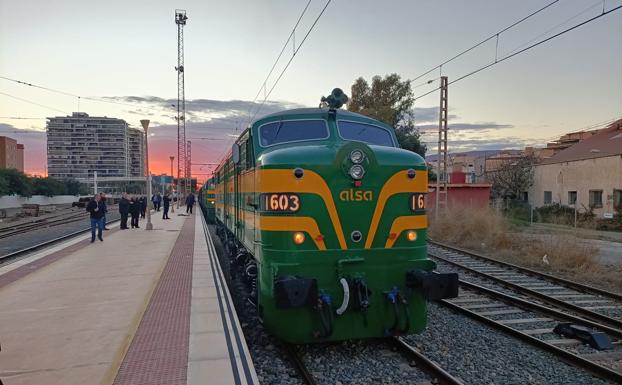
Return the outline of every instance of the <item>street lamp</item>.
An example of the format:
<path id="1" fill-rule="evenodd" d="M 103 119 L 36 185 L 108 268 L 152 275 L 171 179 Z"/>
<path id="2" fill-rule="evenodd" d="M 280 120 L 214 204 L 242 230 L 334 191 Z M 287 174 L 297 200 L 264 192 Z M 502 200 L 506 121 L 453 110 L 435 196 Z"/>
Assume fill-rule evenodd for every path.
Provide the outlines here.
<path id="1" fill-rule="evenodd" d="M 174 181 L 173 166 L 174 156 L 170 156 L 171 166 L 171 175 L 170 173 L 172 180 L 171 187 L 171 191 L 172 197 L 174 200 L 175 194 L 175 193 L 173 189 Z M 175 202 L 172 202 L 170 205 L 171 209 L 171 213 L 174 213 L 175 211 Z"/>
<path id="2" fill-rule="evenodd" d="M 151 189 L 151 184 L 149 167 L 148 146 L 148 128 L 150 121 L 145 119 L 140 121 L 142 126 L 145 131 L 145 161 L 146 173 L 147 195 L 146 199 L 150 200 L 152 192 Z M 146 230 L 153 230 L 153 226 L 151 222 L 151 218 L 149 205 L 147 204 L 146 216 L 147 222 L 146 226 Z"/>

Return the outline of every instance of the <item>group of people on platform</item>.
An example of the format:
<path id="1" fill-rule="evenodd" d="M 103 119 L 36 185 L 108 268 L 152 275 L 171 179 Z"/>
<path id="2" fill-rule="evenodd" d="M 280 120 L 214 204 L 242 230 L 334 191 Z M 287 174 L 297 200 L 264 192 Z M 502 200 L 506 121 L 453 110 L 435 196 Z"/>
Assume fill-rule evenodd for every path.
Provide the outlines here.
<path id="1" fill-rule="evenodd" d="M 121 218 L 120 230 L 128 229 L 127 223 L 128 217 L 132 217 L 130 223 L 131 228 L 139 228 L 139 218 L 145 218 L 145 214 L 148 206 L 147 196 L 129 196 L 127 193 L 123 192 L 118 204 L 119 211 Z M 90 213 L 91 227 L 91 243 L 95 242 L 96 237 L 103 242 L 103 230 L 109 230 L 106 227 L 106 214 L 108 211 L 105 193 L 94 194 L 94 198 L 90 200 L 86 207 L 86 211 Z M 155 211 L 160 211 L 161 206 L 163 213 L 162 218 L 165 220 L 170 219 L 168 213 L 171 202 L 178 200 L 169 194 L 160 195 L 160 193 L 156 193 L 150 198 Z M 186 213 L 192 214 L 192 210 L 195 202 L 195 196 L 191 192 L 186 199 Z"/>

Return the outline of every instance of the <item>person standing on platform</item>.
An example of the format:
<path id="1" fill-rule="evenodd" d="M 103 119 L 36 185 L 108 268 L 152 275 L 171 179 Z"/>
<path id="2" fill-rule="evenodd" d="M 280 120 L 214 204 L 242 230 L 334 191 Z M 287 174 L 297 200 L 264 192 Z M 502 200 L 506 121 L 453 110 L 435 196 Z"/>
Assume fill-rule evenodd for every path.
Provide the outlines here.
<path id="1" fill-rule="evenodd" d="M 95 240 L 96 233 L 95 229 L 97 228 L 97 236 L 100 241 L 103 241 L 102 231 L 104 226 L 103 225 L 103 220 L 105 207 L 103 201 L 102 203 L 100 194 L 95 194 L 94 198 L 89 202 L 85 210 L 90 213 L 91 231 L 91 242 L 92 244 Z"/>
<path id="2" fill-rule="evenodd" d="M 163 219 L 171 219 L 168 217 L 168 213 L 171 200 L 168 194 L 166 194 L 162 197 L 163 203 Z"/>
<path id="3" fill-rule="evenodd" d="M 155 193 L 157 194 L 154 194 L 151 200 L 152 200 L 154 206 L 154 210 L 156 211 L 160 211 L 161 199 L 161 197 L 159 193 Z"/>
<path id="4" fill-rule="evenodd" d="M 121 217 L 121 221 L 120 228 L 122 230 L 128 229 L 127 225 L 127 221 L 129 212 L 130 204 L 129 200 L 127 198 L 127 193 L 123 192 L 121 198 L 119 202 L 119 212 Z"/>
<path id="5" fill-rule="evenodd" d="M 103 193 L 100 193 L 101 198 L 101 202 L 103 203 L 104 208 L 102 220 L 103 222 L 103 230 L 109 230 L 106 226 L 107 222 L 106 213 L 108 212 L 107 207 L 107 201 L 105 193 L 101 192 Z"/>
<path id="6" fill-rule="evenodd" d="M 131 228 L 139 228 L 139 218 L 140 206 L 141 204 L 136 197 L 132 197 L 130 201 L 130 209 L 129 211 L 131 215 Z"/>
<path id="7" fill-rule="evenodd" d="M 140 199 L 141 206 L 140 207 L 140 212 L 141 218 L 145 218 L 148 202 L 146 196 L 142 196 Z"/>
<path id="8" fill-rule="evenodd" d="M 191 191 L 190 193 L 186 199 L 186 204 L 187 208 L 186 209 L 186 213 L 188 213 L 192 214 L 192 212 L 193 206 L 195 202 L 195 198 L 193 193 Z"/>

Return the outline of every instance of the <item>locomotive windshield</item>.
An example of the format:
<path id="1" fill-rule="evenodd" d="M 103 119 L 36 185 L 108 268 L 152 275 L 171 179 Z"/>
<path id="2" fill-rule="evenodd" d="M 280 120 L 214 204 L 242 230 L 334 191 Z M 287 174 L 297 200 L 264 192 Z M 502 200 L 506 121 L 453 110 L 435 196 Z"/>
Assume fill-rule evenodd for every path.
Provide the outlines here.
<path id="1" fill-rule="evenodd" d="M 357 122 L 340 120 L 338 123 L 339 134 L 343 139 L 348 140 L 364 142 L 369 144 L 393 147 L 395 146 L 391 133 L 386 129 L 378 126 Z"/>
<path id="2" fill-rule="evenodd" d="M 328 128 L 325 120 L 319 119 L 313 120 L 292 120 L 267 123 L 259 127 L 259 136 L 261 147 L 267 147 L 278 144 L 290 142 L 294 142 L 325 139 L 329 137 Z"/>

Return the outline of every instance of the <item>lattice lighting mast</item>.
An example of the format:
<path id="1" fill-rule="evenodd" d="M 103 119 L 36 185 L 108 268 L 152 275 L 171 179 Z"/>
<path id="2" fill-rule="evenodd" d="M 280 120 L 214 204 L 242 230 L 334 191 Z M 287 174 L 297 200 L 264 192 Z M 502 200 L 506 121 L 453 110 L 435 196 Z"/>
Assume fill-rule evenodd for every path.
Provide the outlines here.
<path id="1" fill-rule="evenodd" d="M 178 191 L 178 208 L 180 200 L 185 198 L 187 189 L 186 184 L 187 176 L 187 154 L 185 124 L 185 101 L 184 78 L 184 47 L 183 28 L 186 24 L 187 20 L 186 11 L 177 9 L 175 12 L 175 22 L 177 26 L 178 40 L 177 52 L 178 54 L 178 62 L 175 68 L 178 78 L 177 119 L 177 169 Z M 184 184 L 180 183 L 183 178 Z"/>

